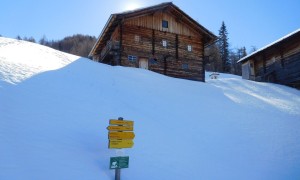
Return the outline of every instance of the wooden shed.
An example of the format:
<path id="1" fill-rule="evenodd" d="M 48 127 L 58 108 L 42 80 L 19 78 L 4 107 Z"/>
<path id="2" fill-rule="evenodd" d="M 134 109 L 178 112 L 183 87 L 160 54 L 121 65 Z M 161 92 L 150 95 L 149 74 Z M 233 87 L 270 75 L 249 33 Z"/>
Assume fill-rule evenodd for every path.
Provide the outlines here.
<path id="1" fill-rule="evenodd" d="M 300 88 L 300 29 L 295 31 L 266 46 L 239 60 L 242 64 L 242 78 L 256 81 L 271 82 L 286 85 L 298 88 Z"/>
<path id="2" fill-rule="evenodd" d="M 96 43 L 92 49 L 89 55 L 93 60 L 106 64 L 140 68 L 146 69 L 173 77 L 201 81 L 205 81 L 204 64 L 204 46 L 214 41 L 216 36 L 185 13 L 172 3 L 168 2 L 153 6 L 111 15 L 101 33 Z"/>

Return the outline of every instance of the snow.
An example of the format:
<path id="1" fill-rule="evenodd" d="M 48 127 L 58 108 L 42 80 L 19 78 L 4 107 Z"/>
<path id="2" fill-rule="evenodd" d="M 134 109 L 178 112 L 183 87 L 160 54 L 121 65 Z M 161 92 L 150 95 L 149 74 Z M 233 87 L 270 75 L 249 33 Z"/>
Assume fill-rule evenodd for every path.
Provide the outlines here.
<path id="1" fill-rule="evenodd" d="M 121 117 L 135 121 L 135 131 L 134 147 L 117 153 L 130 156 L 129 169 L 122 169 L 121 178 L 125 180 L 202 179 L 300 179 L 300 92 L 295 89 L 275 84 L 254 82 L 242 79 L 238 76 L 220 74 L 218 79 L 207 79 L 206 83 L 197 82 L 167 77 L 150 71 L 134 68 L 114 67 L 94 62 L 87 59 L 70 55 L 37 44 L 0 37 L 0 180 L 23 179 L 99 179 L 103 180 L 114 179 L 114 171 L 109 169 L 109 158 L 116 156 L 116 151 L 108 148 L 107 129 L 109 119 Z"/>
<path id="2" fill-rule="evenodd" d="M 79 58 L 76 56 L 64 53 L 58 52 L 50 48 L 46 48 L 34 43 L 26 43 L 22 41 L 15 41 L 17 40 L 12 41 L 11 39 L 1 38 L 0 45 L 0 56 L 0 72 L 3 80 L 9 83 L 15 84 L 29 78 L 34 75 L 49 70 L 54 70 L 62 67 Z M 30 56 L 26 55 L 29 54 Z"/>

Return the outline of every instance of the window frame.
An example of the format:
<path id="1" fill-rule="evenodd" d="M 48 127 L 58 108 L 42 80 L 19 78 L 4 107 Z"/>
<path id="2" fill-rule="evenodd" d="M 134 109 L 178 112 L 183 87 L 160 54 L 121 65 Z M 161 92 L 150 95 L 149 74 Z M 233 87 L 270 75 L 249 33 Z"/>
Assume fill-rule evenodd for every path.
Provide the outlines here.
<path id="1" fill-rule="evenodd" d="M 192 52 L 193 48 L 192 49 L 192 45 L 188 44 L 190 45 L 187 45 L 187 50 L 188 52 Z"/>
<path id="2" fill-rule="evenodd" d="M 169 28 L 169 24 L 167 20 L 162 20 L 162 28 Z"/>
<path id="3" fill-rule="evenodd" d="M 168 44 L 167 40 L 164 40 L 163 38 L 162 42 L 162 46 L 166 48 L 167 48 Z"/>
<path id="4" fill-rule="evenodd" d="M 128 55 L 128 59 L 127 57 L 128 61 L 133 62 L 137 62 L 138 57 L 134 55 Z"/>
<path id="5" fill-rule="evenodd" d="M 134 35 L 134 41 L 137 42 L 141 42 L 141 36 L 139 35 Z"/>
<path id="6" fill-rule="evenodd" d="M 187 63 L 182 63 L 182 69 L 185 70 L 189 70 L 189 64 Z"/>

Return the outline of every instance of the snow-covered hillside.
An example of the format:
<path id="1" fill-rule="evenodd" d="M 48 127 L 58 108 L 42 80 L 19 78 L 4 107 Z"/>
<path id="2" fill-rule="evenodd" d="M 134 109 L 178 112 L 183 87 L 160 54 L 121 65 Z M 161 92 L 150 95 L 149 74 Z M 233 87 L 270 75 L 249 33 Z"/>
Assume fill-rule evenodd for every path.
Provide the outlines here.
<path id="1" fill-rule="evenodd" d="M 114 171 L 109 169 L 109 158 L 117 155 L 115 150 L 108 149 L 107 128 L 109 119 L 121 117 L 135 121 L 135 144 L 133 148 L 125 150 L 124 154 L 130 156 L 129 169 L 122 169 L 121 176 L 122 180 L 178 180 L 201 179 L 249 179 L 253 180 L 278 179 L 300 179 L 300 91 L 288 87 L 272 84 L 247 81 L 237 76 L 221 74 L 218 80 L 207 79 L 206 83 L 197 82 L 172 78 L 141 69 L 110 66 L 93 62 L 87 59 L 69 55 L 40 45 L 0 37 L 0 180 L 64 179 L 109 180 L 114 179 Z"/>

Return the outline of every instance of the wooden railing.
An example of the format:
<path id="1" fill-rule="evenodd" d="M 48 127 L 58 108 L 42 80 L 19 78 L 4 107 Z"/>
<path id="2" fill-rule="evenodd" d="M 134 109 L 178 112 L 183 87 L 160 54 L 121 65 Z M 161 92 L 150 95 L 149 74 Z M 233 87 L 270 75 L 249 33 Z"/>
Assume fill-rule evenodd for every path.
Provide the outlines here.
<path id="1" fill-rule="evenodd" d="M 103 59 L 107 54 L 108 53 L 112 50 L 116 50 L 120 48 L 120 44 L 119 41 L 113 41 L 111 40 L 107 42 L 106 46 L 102 49 L 100 58 Z"/>

